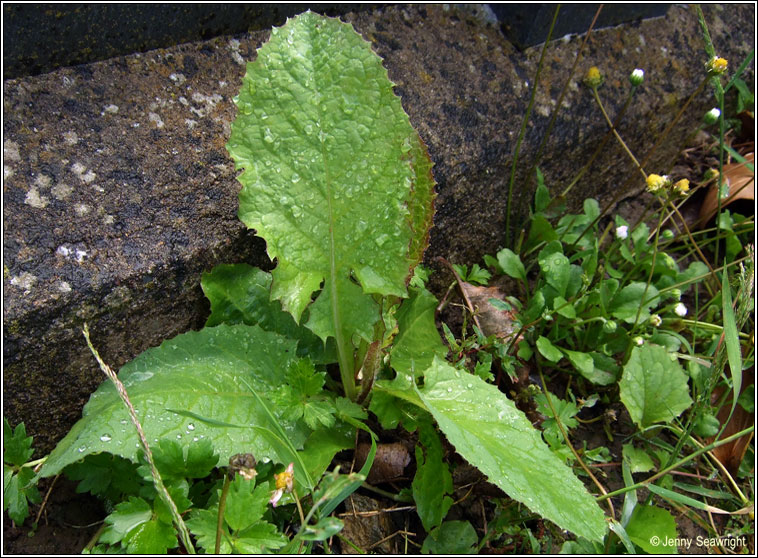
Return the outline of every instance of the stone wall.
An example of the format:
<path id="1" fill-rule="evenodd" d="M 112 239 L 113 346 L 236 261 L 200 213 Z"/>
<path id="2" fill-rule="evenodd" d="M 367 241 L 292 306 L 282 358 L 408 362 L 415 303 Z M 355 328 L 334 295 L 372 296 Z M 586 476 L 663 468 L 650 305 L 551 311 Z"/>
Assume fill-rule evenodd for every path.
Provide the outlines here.
<path id="1" fill-rule="evenodd" d="M 224 147 L 235 112 L 233 103 L 247 62 L 270 33 L 264 31 L 131 55 L 4 82 L 4 413 L 13 424 L 23 420 L 43 452 L 50 449 L 78 417 L 90 393 L 104 378 L 87 349 L 80 330 L 85 320 L 104 359 L 116 367 L 164 339 L 203 324 L 208 309 L 199 286 L 200 274 L 217 263 L 244 261 L 266 267 L 264 244 L 236 220 L 238 183 Z M 511 160 L 541 51 L 538 46 L 519 53 L 494 27 L 459 10 L 438 5 L 391 6 L 345 16 L 382 57 L 410 118 L 428 145 L 440 193 L 427 261 L 441 255 L 454 262 L 472 263 L 503 246 Z M 597 65 L 606 76 L 600 94 L 613 118 L 629 91 L 628 74 L 636 67 L 645 68 L 646 78 L 618 131 L 641 157 L 703 79 L 705 57 L 695 15 L 682 6 L 671 6 L 666 17 L 594 32 L 571 83 L 539 164 L 553 193 L 561 191 L 592 153 L 608 129 L 580 78 L 589 66 Z M 543 74 L 517 168 L 511 217 L 515 233 L 523 226 L 535 185 L 529 171 L 583 37 L 568 37 L 549 44 Z M 735 68 L 753 47 L 754 5 L 704 6 L 717 51 Z M 568 200 L 575 206 L 590 195 L 607 202 L 630 177 L 635 177 L 624 197 L 635 199 L 642 185 L 625 155 L 612 141 Z M 649 172 L 663 172 L 714 100 L 706 87 L 647 166 Z M 439 274 L 432 287 L 441 290 L 447 281 Z"/>

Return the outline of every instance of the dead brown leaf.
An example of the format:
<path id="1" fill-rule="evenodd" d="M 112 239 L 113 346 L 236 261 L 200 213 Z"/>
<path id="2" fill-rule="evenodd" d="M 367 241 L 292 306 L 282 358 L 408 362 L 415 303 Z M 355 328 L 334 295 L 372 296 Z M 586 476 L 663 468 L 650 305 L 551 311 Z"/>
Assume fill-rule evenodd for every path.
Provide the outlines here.
<path id="1" fill-rule="evenodd" d="M 738 200 L 754 201 L 754 172 L 749 170 L 744 163 L 731 163 L 723 166 L 724 179 L 729 188 L 729 196 L 721 201 L 721 207 L 724 208 Z M 718 210 L 718 184 L 713 184 L 707 192 L 700 209 L 699 223 L 701 228 L 705 227 L 709 221 L 713 218 Z M 745 155 L 746 161 L 752 165 L 754 164 L 754 152 Z"/>
<path id="2" fill-rule="evenodd" d="M 753 435 L 750 434 L 718 447 L 713 450 L 713 454 L 734 477 L 737 473 L 741 462 L 746 452 Z M 738 404 L 735 408 L 731 418 L 727 424 L 721 438 L 726 438 L 753 425 L 755 416 L 744 409 Z M 732 397 L 730 396 L 716 416 L 722 426 L 727 419 L 731 409 Z M 743 371 L 742 392 L 748 386 L 755 383 L 755 367 Z M 712 396 L 712 402 L 716 403 L 722 396 L 726 388 L 721 387 L 714 390 Z M 715 438 L 709 438 L 708 443 L 712 443 Z"/>
<path id="3" fill-rule="evenodd" d="M 493 298 L 505 302 L 505 295 L 498 286 L 482 287 L 461 281 L 460 284 L 465 296 L 471 303 L 478 325 L 485 336 L 494 335 L 501 339 L 508 339 L 517 333 L 518 329 L 515 324 L 517 317 L 513 311 L 499 310 L 489 300 Z"/>
<path id="4" fill-rule="evenodd" d="M 403 443 L 397 442 L 395 443 L 381 443 L 377 445 L 376 455 L 368 476 L 366 480 L 370 484 L 377 484 L 394 480 L 403 476 L 405 468 L 410 462 L 411 458 L 408 450 Z M 366 443 L 360 443 L 357 448 L 356 453 L 356 469 L 360 469 L 365 462 L 370 449 L 370 445 Z"/>

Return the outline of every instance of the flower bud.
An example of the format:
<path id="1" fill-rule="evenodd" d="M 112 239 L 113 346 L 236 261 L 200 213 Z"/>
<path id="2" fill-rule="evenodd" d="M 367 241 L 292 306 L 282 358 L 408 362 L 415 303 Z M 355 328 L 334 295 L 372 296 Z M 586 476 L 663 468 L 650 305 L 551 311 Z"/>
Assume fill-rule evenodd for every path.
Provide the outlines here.
<path id="1" fill-rule="evenodd" d="M 596 66 L 591 66 L 585 75 L 584 80 L 584 84 L 594 89 L 598 87 L 602 82 L 603 78 L 599 70 Z"/>
<path id="2" fill-rule="evenodd" d="M 706 125 L 712 125 L 718 122 L 721 113 L 718 108 L 713 108 L 704 115 L 703 119 Z"/>
<path id="3" fill-rule="evenodd" d="M 644 70 L 637 68 L 632 72 L 629 77 L 630 83 L 635 87 L 639 86 L 643 82 L 644 76 Z"/>

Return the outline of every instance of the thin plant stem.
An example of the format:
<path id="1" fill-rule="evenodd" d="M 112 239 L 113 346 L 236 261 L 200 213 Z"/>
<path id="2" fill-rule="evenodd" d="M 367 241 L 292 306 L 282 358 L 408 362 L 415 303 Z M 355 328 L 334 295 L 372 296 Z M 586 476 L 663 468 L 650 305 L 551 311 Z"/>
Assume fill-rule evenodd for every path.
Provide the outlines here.
<path id="1" fill-rule="evenodd" d="M 557 101 L 555 110 L 553 111 L 545 133 L 538 147 L 534 162 L 527 176 L 529 177 L 533 176 L 541 158 L 542 152 L 548 140 L 557 119 L 557 116 L 566 94 L 577 66 L 582 57 L 582 54 L 589 39 L 598 17 L 602 11 L 604 5 L 600 4 L 584 36 L 584 38 L 576 54 L 574 62 L 570 70 L 569 75 L 565 82 Z"/>
<path id="2" fill-rule="evenodd" d="M 639 164 L 643 169 L 652 156 L 663 141 L 667 138 L 671 131 L 681 118 L 686 110 L 695 98 L 701 93 L 710 78 L 707 76 L 690 96 L 663 132 L 659 136 L 653 146 Z M 573 248 L 594 226 L 627 192 L 628 187 L 632 180 L 630 176 L 618 190 L 616 194 L 601 211 L 599 215 L 592 221 L 572 244 Z"/>
<path id="3" fill-rule="evenodd" d="M 513 188 L 515 180 L 515 173 L 521 144 L 524 138 L 528 121 L 536 98 L 536 94 L 547 48 L 553 32 L 560 8 L 560 4 L 558 4 L 555 9 L 554 13 L 545 42 L 542 49 L 527 109 L 522 120 L 521 127 L 515 148 L 512 162 L 508 188 L 508 193 L 506 209 L 506 238 L 510 239 L 511 234 L 510 229 L 510 222 L 512 203 Z"/>
<path id="4" fill-rule="evenodd" d="M 702 454 L 711 451 L 720 446 L 731 442 L 754 431 L 755 426 L 751 426 L 726 438 L 702 447 L 686 457 L 662 469 L 647 479 L 634 484 L 612 492 L 604 494 L 596 498 L 598 502 L 641 488 L 687 463 Z"/>
<path id="5" fill-rule="evenodd" d="M 105 375 L 113 382 L 119 395 L 127 409 L 133 424 L 136 430 L 151 471 L 151 474 L 156 490 L 168 506 L 184 546 L 188 553 L 195 554 L 195 549 L 192 543 L 189 532 L 174 502 L 164 484 L 154 461 L 152 453 L 143 429 L 123 384 L 118 378 L 116 374 L 102 359 L 90 340 L 88 327 L 85 322 L 83 329 L 83 334 L 89 348 Z"/>
<path id="6" fill-rule="evenodd" d="M 641 166 L 639 162 L 618 133 L 613 123 L 609 117 L 598 94 L 597 86 L 591 88 L 592 90 L 593 96 L 612 133 L 627 154 L 632 160 L 637 168 L 642 174 L 644 179 L 647 179 L 647 174 Z"/>
<path id="7" fill-rule="evenodd" d="M 215 554 L 220 554 L 221 538 L 223 530 L 224 515 L 225 511 L 227 497 L 230 485 L 230 477 L 232 473 L 230 470 L 225 477 L 225 478 L 221 494 L 219 499 L 217 521 L 217 527 L 215 543 Z"/>
<path id="8" fill-rule="evenodd" d="M 547 388 L 546 382 L 543 374 L 539 356 L 536 360 L 538 372 L 540 377 L 542 390 L 548 404 L 555 420 L 568 447 L 581 467 L 588 475 L 603 494 L 606 496 L 607 492 L 601 483 L 597 479 L 581 458 L 571 443 L 567 433 L 552 402 L 551 395 Z M 615 511 L 611 500 L 608 500 L 608 505 L 611 517 L 615 517 Z"/>

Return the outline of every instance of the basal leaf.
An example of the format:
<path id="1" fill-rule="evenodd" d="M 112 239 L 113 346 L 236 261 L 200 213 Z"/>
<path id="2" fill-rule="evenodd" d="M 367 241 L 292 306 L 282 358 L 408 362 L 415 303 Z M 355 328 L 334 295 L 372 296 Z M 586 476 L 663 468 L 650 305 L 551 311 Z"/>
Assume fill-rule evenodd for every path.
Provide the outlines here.
<path id="1" fill-rule="evenodd" d="M 262 330 L 258 326 L 222 325 L 180 335 L 142 354 L 122 368 L 119 375 L 138 414 L 149 443 L 168 437 L 188 445 L 209 439 L 223 466 L 231 455 L 238 453 L 253 453 L 257 458 L 277 456 L 274 450 L 260 432 L 261 426 L 270 427 L 270 420 L 251 388 L 265 394 L 281 383 L 283 373 L 296 356 L 296 341 Z M 136 432 L 112 382 L 103 382 L 84 408 L 82 418 L 49 456 L 40 473 L 42 477 L 56 474 L 64 467 L 92 453 L 107 452 L 135 461 L 139 445 Z M 301 448 L 307 432 L 285 422 L 283 426 L 293 444 Z"/>
<path id="2" fill-rule="evenodd" d="M 443 357 L 447 354 L 447 350 L 440 337 L 435 324 L 435 312 L 438 302 L 436 298 L 425 289 L 412 288 L 409 298 L 403 302 L 397 312 L 398 333 L 393 344 L 391 355 L 391 364 L 394 369 L 400 372 L 417 376 L 430 366 L 435 355 Z"/>
<path id="3" fill-rule="evenodd" d="M 647 286 L 642 282 L 632 282 L 617 293 L 611 301 L 608 309 L 614 317 L 623 320 L 627 323 L 634 324 L 635 320 L 639 323 L 644 322 L 650 318 L 650 309 L 659 303 L 658 290 L 652 285 Z"/>
<path id="4" fill-rule="evenodd" d="M 271 294 L 298 322 L 313 293 L 322 287 L 307 324 L 319 337 L 359 335 L 370 340 L 374 324 L 379 318 L 379 307 L 368 294 L 405 296 L 411 263 L 419 261 L 431 219 L 432 187 L 429 158 L 401 105 L 379 57 L 371 50 L 370 45 L 347 24 L 307 12 L 272 30 L 271 39 L 259 49 L 256 61 L 248 64 L 241 92 L 235 100 L 239 110 L 227 147 L 238 168 L 245 169 L 239 178 L 241 185 L 239 217 L 266 240 L 269 257 L 277 259 Z"/>
<path id="5" fill-rule="evenodd" d="M 663 554 L 667 553 L 676 554 L 678 551 L 676 542 L 677 538 L 676 520 L 667 510 L 651 505 L 637 505 L 626 527 L 626 531 L 630 539 L 644 551 L 651 554 Z"/>
<path id="6" fill-rule="evenodd" d="M 462 374 L 443 361 L 436 358 L 433 364 L 426 372 L 424 388 L 417 391 L 422 401 L 459 454 L 478 468 L 511 497 L 523 503 L 533 511 L 558 525 L 590 540 L 601 540 L 606 531 L 604 515 L 584 486 L 550 449 L 543 442 L 540 435 L 521 411 L 495 387 L 472 375 Z"/>
<path id="7" fill-rule="evenodd" d="M 447 521 L 430 532 L 424 542 L 421 551 L 424 554 L 474 554 L 476 550 L 475 547 L 478 541 L 478 537 L 474 528 L 469 521 Z"/>
<path id="8" fill-rule="evenodd" d="M 658 422 L 669 422 L 678 416 L 692 404 L 689 392 L 686 374 L 678 362 L 674 361 L 665 348 L 649 343 L 634 347 L 629 360 L 624 367 L 622 377 L 619 383 L 620 397 L 635 423 L 642 429 Z"/>

